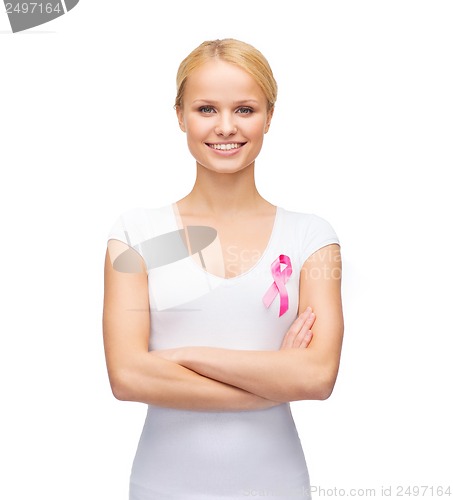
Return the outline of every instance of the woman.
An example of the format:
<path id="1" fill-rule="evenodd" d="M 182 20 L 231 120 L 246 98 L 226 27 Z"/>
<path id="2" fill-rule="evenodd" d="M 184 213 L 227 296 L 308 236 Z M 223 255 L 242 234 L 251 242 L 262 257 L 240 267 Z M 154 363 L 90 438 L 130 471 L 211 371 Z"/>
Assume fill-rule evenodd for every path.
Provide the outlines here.
<path id="1" fill-rule="evenodd" d="M 130 500 L 197 499 L 239 499 L 249 496 L 271 496 L 281 499 L 310 498 L 309 476 L 299 438 L 288 402 L 307 399 L 324 400 L 331 394 L 338 372 L 343 332 L 343 320 L 340 287 L 341 262 L 338 238 L 328 222 L 314 215 L 288 211 L 265 200 L 257 191 L 254 178 L 255 161 L 271 122 L 278 89 L 268 62 L 256 48 L 232 38 L 201 43 L 181 64 L 177 76 L 176 113 L 181 130 L 186 133 L 189 150 L 196 161 L 196 180 L 191 193 L 175 203 L 159 208 L 135 208 L 123 212 L 110 230 L 105 264 L 104 339 L 107 365 L 112 391 L 118 400 L 148 403 L 148 412 L 132 469 L 130 484 Z"/>

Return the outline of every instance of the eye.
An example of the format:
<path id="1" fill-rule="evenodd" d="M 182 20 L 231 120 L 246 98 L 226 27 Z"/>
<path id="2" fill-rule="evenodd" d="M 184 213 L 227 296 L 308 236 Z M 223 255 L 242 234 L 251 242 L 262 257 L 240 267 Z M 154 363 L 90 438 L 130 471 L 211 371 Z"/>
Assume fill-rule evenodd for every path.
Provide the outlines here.
<path id="1" fill-rule="evenodd" d="M 209 114 L 213 112 L 214 112 L 214 108 L 211 106 L 201 106 L 199 109 L 200 112 L 203 113 Z"/>
<path id="2" fill-rule="evenodd" d="M 238 110 L 239 114 L 251 114 L 253 113 L 253 109 L 248 107 L 239 107 Z"/>

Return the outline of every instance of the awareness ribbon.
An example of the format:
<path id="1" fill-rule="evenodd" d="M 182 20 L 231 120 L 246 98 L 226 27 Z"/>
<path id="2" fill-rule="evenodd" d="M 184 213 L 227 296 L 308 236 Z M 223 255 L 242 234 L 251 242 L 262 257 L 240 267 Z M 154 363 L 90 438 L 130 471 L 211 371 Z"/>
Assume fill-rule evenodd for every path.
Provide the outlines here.
<path id="1" fill-rule="evenodd" d="M 288 294 L 285 285 L 292 273 L 292 265 L 289 257 L 285 255 L 280 255 L 271 265 L 272 274 L 274 281 L 263 297 L 263 301 L 266 308 L 268 308 L 278 294 L 280 295 L 280 308 L 279 317 L 283 315 L 288 309 Z M 281 268 L 281 263 L 286 265 L 282 272 Z"/>

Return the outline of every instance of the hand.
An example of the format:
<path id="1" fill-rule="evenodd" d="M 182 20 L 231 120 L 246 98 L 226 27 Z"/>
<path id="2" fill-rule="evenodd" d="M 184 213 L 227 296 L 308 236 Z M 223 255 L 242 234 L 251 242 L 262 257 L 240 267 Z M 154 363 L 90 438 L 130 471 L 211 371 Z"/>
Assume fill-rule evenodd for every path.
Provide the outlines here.
<path id="1" fill-rule="evenodd" d="M 297 317 L 285 335 L 281 345 L 280 350 L 294 348 L 307 348 L 312 339 L 312 334 L 311 327 L 313 326 L 315 319 L 315 315 L 312 311 L 311 307 L 307 307 L 305 311 Z"/>

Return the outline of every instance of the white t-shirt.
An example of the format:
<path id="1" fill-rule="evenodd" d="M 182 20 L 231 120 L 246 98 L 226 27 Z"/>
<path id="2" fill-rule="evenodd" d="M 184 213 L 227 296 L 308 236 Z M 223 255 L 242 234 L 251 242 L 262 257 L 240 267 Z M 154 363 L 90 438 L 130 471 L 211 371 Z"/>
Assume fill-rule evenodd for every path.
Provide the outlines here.
<path id="1" fill-rule="evenodd" d="M 134 208 L 123 212 L 110 229 L 107 239 L 117 239 L 127 244 L 140 254 L 147 265 L 151 323 L 149 349 L 156 350 L 187 346 L 206 346 L 250 350 L 278 350 L 285 334 L 297 315 L 300 271 L 306 259 L 321 247 L 340 242 L 331 225 L 322 217 L 277 208 L 273 229 L 267 246 L 255 264 L 243 274 L 228 279 L 209 273 L 202 265 L 219 243 L 214 232 L 198 227 L 191 253 L 183 242 L 185 234 L 177 215 L 176 204 L 156 208 Z M 247 497 L 270 497 L 282 500 L 310 498 L 310 482 L 303 451 L 288 402 L 265 410 L 211 412 L 174 409 L 148 405 L 148 412 L 132 468 L 130 480 L 130 500 L 238 500 Z M 280 293 L 267 308 L 262 299 L 274 281 L 271 265 L 281 255 L 289 257 L 292 271 L 284 286 L 287 294 L 288 309 L 280 316 Z"/>

